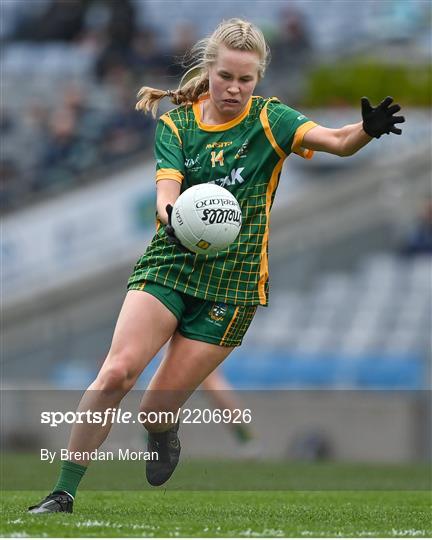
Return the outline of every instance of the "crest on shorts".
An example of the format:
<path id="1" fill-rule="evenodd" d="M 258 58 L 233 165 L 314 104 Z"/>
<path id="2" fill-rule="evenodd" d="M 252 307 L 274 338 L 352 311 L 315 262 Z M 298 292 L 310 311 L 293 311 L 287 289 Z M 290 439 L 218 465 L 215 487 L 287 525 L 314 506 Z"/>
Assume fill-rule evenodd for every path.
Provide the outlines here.
<path id="1" fill-rule="evenodd" d="M 224 318 L 227 312 L 227 305 L 222 303 L 216 303 L 218 304 L 214 304 L 209 312 L 209 314 L 210 318 L 215 321 L 222 321 Z"/>

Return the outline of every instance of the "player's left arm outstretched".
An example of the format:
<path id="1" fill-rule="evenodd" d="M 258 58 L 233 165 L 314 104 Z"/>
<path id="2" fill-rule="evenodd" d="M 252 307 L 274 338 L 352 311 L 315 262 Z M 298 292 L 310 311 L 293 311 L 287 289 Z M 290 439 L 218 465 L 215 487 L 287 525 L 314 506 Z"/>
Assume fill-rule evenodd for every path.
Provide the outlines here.
<path id="1" fill-rule="evenodd" d="M 362 122 L 344 126 L 338 129 L 333 129 L 317 126 L 309 130 L 304 136 L 302 146 L 308 149 L 330 153 L 343 157 L 353 155 L 372 140 L 372 138 L 380 138 L 381 135 L 393 133 L 398 135 L 402 134 L 402 130 L 396 127 L 396 124 L 405 122 L 404 116 L 394 116 L 402 108 L 397 104 L 392 104 L 393 98 L 388 96 L 376 107 L 372 107 L 367 97 L 363 97 L 361 100 Z"/>

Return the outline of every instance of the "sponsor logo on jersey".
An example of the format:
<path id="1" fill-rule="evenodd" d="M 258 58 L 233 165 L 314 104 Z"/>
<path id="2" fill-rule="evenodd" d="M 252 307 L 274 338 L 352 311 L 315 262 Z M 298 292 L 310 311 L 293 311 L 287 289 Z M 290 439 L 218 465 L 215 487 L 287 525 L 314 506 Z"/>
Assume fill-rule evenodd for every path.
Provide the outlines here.
<path id="1" fill-rule="evenodd" d="M 299 121 L 304 119 L 306 118 L 305 116 L 301 114 L 301 116 L 300 114 L 297 118 L 298 121 L 299 119 Z"/>
<path id="2" fill-rule="evenodd" d="M 244 143 L 241 146 L 235 156 L 235 159 L 243 158 L 247 157 L 247 151 L 249 142 L 247 138 Z"/>
<path id="3" fill-rule="evenodd" d="M 245 181 L 241 174 L 244 170 L 244 167 L 239 167 L 241 168 L 233 169 L 230 174 L 224 177 L 208 182 L 215 184 L 222 186 L 222 187 L 235 185 L 236 183 L 241 184 Z"/>
<path id="4" fill-rule="evenodd" d="M 217 303 L 212 306 L 212 307 L 208 314 L 209 315 L 211 320 L 219 322 L 223 320 L 227 313 L 228 306 L 226 304 L 222 303 Z"/>
<path id="5" fill-rule="evenodd" d="M 200 154 L 198 153 L 195 158 L 186 158 L 184 163 L 186 168 L 187 169 L 191 172 L 193 172 L 197 171 L 201 169 L 201 165 L 199 161 L 200 157 Z"/>
<path id="6" fill-rule="evenodd" d="M 206 149 L 221 148 L 225 148 L 233 144 L 233 142 L 231 141 L 220 141 L 216 142 L 210 143 L 206 145 Z"/>

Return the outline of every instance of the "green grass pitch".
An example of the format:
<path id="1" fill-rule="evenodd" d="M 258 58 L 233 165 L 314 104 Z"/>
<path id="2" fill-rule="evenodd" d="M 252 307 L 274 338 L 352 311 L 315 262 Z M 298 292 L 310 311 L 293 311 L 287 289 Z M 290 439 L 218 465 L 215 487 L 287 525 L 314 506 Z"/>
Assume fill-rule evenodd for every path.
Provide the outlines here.
<path id="1" fill-rule="evenodd" d="M 165 488 L 151 488 L 145 482 L 143 464 L 121 463 L 95 463 L 84 479 L 75 504 L 74 514 L 28 515 L 25 509 L 44 497 L 52 485 L 58 470 L 58 464 L 51 466 L 42 463 L 34 456 L 3 455 L 1 462 L 2 481 L 0 534 L 7 537 L 44 536 L 51 537 L 314 537 L 320 536 L 335 537 L 428 537 L 432 536 L 431 515 L 430 468 L 424 465 L 412 466 L 289 463 L 285 462 L 183 461 Z"/>
<path id="2" fill-rule="evenodd" d="M 54 514 L 46 516 L 27 515 L 24 511 L 27 505 L 36 502 L 43 494 L 39 492 L 4 492 L 2 504 L 2 524 L 1 531 L 3 536 L 104 537 L 240 537 L 283 537 L 354 536 L 370 537 L 400 536 L 429 537 L 432 532 L 430 524 L 430 501 L 424 492 L 242 492 L 210 491 L 198 492 L 164 491 L 158 490 L 154 492 L 81 492 L 76 502 L 74 515 Z"/>

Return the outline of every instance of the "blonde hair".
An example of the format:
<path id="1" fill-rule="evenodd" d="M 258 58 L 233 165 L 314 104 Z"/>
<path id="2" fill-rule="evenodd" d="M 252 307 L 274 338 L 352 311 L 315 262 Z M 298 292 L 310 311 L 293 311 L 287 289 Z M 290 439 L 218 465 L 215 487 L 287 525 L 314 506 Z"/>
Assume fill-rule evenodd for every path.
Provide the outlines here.
<path id="1" fill-rule="evenodd" d="M 218 50 L 221 44 L 230 49 L 235 50 L 257 52 L 259 59 L 258 76 L 260 80 L 264 75 L 269 60 L 270 52 L 262 31 L 252 23 L 238 18 L 233 18 L 219 24 L 211 36 L 197 42 L 189 54 L 191 59 L 189 63 L 190 67 L 183 76 L 176 91 L 165 91 L 145 86 L 140 89 L 137 95 L 139 100 L 136 105 L 136 109 L 146 112 L 152 111 L 152 116 L 156 117 L 157 110 L 161 99 L 168 96 L 175 105 L 194 102 L 209 90 L 209 67 L 216 61 Z"/>

